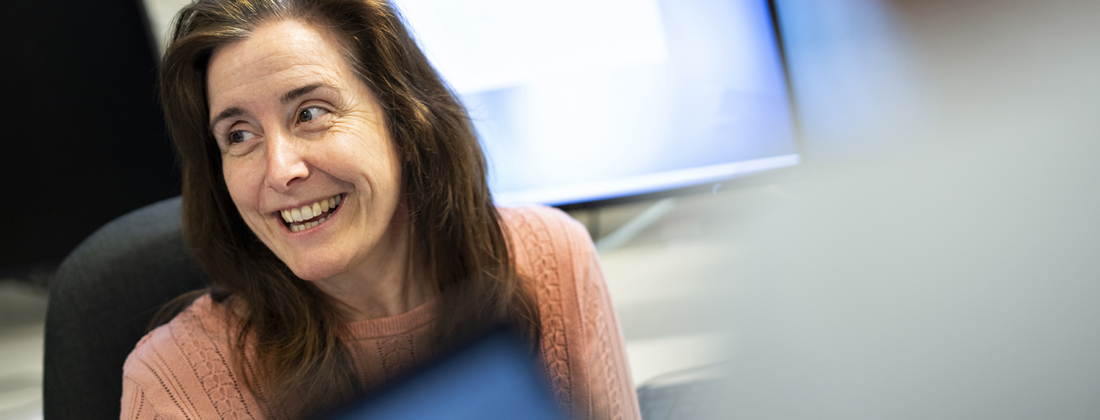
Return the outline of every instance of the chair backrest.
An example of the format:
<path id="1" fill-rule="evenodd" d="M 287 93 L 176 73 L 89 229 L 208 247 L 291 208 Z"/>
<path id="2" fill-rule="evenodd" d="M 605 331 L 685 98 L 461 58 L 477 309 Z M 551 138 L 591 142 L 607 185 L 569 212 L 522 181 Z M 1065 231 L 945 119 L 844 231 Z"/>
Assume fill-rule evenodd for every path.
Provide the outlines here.
<path id="1" fill-rule="evenodd" d="M 118 418 L 120 413 L 123 362 L 135 345 L 146 333 L 151 318 L 162 305 L 185 292 L 205 287 L 210 281 L 186 250 L 181 237 L 180 197 L 176 197 L 138 209 L 103 226 L 83 242 L 64 260 L 51 283 L 46 323 L 43 390 L 44 418 L 51 420 L 65 419 Z"/>

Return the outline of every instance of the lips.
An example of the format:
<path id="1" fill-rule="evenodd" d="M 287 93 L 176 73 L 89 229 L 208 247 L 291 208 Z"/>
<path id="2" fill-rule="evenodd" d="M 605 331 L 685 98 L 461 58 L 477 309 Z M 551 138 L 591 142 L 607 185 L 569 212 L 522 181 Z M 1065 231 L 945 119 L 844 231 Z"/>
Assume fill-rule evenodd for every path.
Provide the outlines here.
<path id="1" fill-rule="evenodd" d="M 284 223 L 291 232 L 297 232 L 306 230 L 317 226 L 325 222 L 342 202 L 343 194 L 336 195 L 301 207 L 286 209 L 279 211 Z"/>

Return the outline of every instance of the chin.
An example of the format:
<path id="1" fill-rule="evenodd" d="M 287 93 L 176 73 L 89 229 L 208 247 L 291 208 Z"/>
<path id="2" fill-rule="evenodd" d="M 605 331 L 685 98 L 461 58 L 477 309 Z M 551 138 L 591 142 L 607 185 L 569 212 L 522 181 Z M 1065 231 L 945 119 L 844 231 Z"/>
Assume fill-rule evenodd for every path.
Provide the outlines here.
<path id="1" fill-rule="evenodd" d="M 301 269 L 303 268 L 297 269 L 291 267 L 292 272 L 298 277 L 307 281 L 317 281 L 332 277 L 339 272 L 336 270 L 317 269 L 312 267 Z"/>
<path id="2" fill-rule="evenodd" d="M 317 281 L 332 277 L 338 274 L 344 270 L 346 264 L 341 264 L 335 261 L 324 261 L 317 258 L 307 258 L 310 263 L 296 262 L 287 265 L 295 275 L 303 280 L 312 281 Z"/>

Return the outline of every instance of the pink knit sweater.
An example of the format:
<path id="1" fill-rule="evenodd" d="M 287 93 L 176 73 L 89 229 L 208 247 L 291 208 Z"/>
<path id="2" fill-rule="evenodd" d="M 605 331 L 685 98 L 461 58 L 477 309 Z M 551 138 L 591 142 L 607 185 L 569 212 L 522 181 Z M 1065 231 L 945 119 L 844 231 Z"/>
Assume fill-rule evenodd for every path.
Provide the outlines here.
<path id="1" fill-rule="evenodd" d="M 543 208 L 500 209 L 520 274 L 534 282 L 541 315 L 541 359 L 559 403 L 575 418 L 598 419 L 640 419 L 639 409 L 626 359 L 622 335 L 599 265 L 596 253 L 584 227 L 558 210 Z M 229 330 L 226 325 L 234 316 L 207 295 L 200 298 L 168 323 L 152 331 L 139 342 L 125 363 L 121 419 L 260 419 L 264 417 L 256 397 L 241 382 L 241 373 L 230 361 Z M 429 358 L 430 329 L 436 317 L 437 301 L 431 301 L 395 317 L 353 322 L 349 327 L 354 368 L 364 387 L 369 389 L 399 375 Z"/>

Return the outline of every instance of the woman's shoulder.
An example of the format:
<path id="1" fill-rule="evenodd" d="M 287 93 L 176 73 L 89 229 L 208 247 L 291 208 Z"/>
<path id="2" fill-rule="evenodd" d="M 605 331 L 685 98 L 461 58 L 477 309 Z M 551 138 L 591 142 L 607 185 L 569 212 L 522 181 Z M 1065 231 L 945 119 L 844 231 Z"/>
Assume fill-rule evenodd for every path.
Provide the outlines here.
<path id="1" fill-rule="evenodd" d="M 598 267 L 598 259 L 593 242 L 584 226 L 559 209 L 539 206 L 499 208 L 503 221 L 516 268 L 521 275 L 534 283 L 540 301 L 566 299 L 579 298 L 568 291 L 575 291 L 583 283 L 593 280 L 593 275 L 602 280 Z"/>
<path id="2" fill-rule="evenodd" d="M 208 357 L 204 353 L 210 350 L 220 350 L 228 347 L 229 337 L 225 321 L 226 311 L 207 294 L 199 297 L 169 322 L 154 329 L 140 339 L 126 360 L 123 369 L 124 377 L 144 383 L 149 379 L 162 380 L 155 377 L 178 370 L 186 370 Z"/>
<path id="3" fill-rule="evenodd" d="M 517 247 L 569 247 L 585 251 L 591 240 L 584 226 L 559 209 L 543 206 L 526 206 L 522 207 L 502 207 L 498 209 L 503 220 L 506 232 Z"/>
<path id="4" fill-rule="evenodd" d="M 548 377 L 552 378 L 556 398 L 575 418 L 638 418 L 638 408 L 626 363 L 622 336 L 600 265 L 597 251 L 584 226 L 560 210 L 543 207 L 500 208 L 519 274 L 533 287 L 538 303 L 541 328 L 540 352 Z"/>
<path id="5" fill-rule="evenodd" d="M 581 224 L 559 209 L 542 206 L 526 206 L 499 209 L 517 268 L 521 274 L 540 282 L 548 281 L 559 282 L 574 280 L 578 269 L 586 267 L 596 258 L 594 246 L 586 228 Z"/>
<path id="6" fill-rule="evenodd" d="M 206 294 L 199 297 L 178 314 L 169 322 L 154 329 L 144 336 L 136 345 L 127 360 L 128 366 L 131 359 L 147 360 L 157 355 L 164 355 L 171 352 L 185 352 L 191 348 L 188 344 L 198 341 L 227 341 L 229 337 L 226 333 L 225 318 L 226 313 L 225 309 L 211 299 L 210 295 Z"/>
<path id="7" fill-rule="evenodd" d="M 204 413 L 219 409 L 247 411 L 246 396 L 240 395 L 237 378 L 229 359 L 232 350 L 229 337 L 229 312 L 207 294 L 200 297 L 166 324 L 151 331 L 139 341 L 123 366 L 124 388 L 123 410 L 129 407 L 144 407 L 159 412 Z"/>

